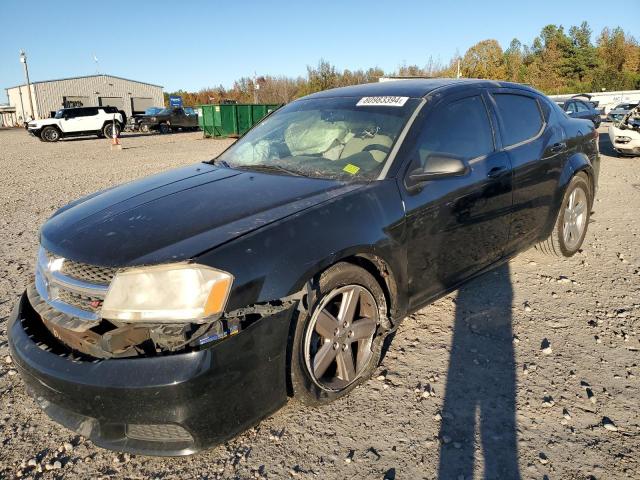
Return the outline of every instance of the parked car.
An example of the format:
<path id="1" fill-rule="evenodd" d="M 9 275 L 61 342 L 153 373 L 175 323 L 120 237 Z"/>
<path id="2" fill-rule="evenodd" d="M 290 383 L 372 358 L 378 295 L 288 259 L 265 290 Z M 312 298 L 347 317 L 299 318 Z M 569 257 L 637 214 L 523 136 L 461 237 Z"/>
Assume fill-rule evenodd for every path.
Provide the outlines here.
<path id="1" fill-rule="evenodd" d="M 640 156 L 640 105 L 636 105 L 623 116 L 622 119 L 610 126 L 608 130 L 608 134 L 614 150 L 621 156 Z"/>
<path id="2" fill-rule="evenodd" d="M 164 134 L 169 133 L 175 129 L 193 130 L 198 129 L 198 118 L 197 111 L 191 107 L 173 107 L 166 108 L 153 115 L 146 115 L 141 118 L 139 124 L 140 130 L 146 132 L 156 130 Z"/>
<path id="3" fill-rule="evenodd" d="M 151 107 L 145 110 L 144 114 L 135 114 L 129 117 L 126 125 L 126 129 L 130 131 L 137 131 L 143 118 L 155 115 L 164 109 L 164 107 Z"/>
<path id="4" fill-rule="evenodd" d="M 591 120 L 597 128 L 600 125 L 601 121 L 600 111 L 590 102 L 572 98 L 564 102 L 562 106 L 563 109 L 570 117 Z"/>
<path id="5" fill-rule="evenodd" d="M 42 226 L 35 278 L 19 300 L 7 324 L 11 356 L 29 390 L 52 418 L 106 448 L 155 455 L 186 455 L 224 441 L 284 405 L 290 393 L 308 405 L 323 405 L 347 394 L 371 375 L 380 361 L 383 341 L 408 315 L 534 245 L 552 255 L 569 257 L 579 251 L 585 237 L 599 178 L 598 134 L 591 121 L 570 118 L 544 95 L 527 86 L 496 81 L 435 79 L 378 83 L 327 90 L 291 102 L 262 121 L 214 160 L 159 174 L 85 197 L 59 210 Z"/>
<path id="6" fill-rule="evenodd" d="M 122 131 L 126 118 L 124 114 L 115 107 L 85 107 L 65 108 L 57 111 L 53 118 L 28 121 L 27 129 L 29 133 L 46 142 L 56 142 L 61 138 L 92 135 L 112 137 L 114 128 L 117 136 Z"/>
<path id="7" fill-rule="evenodd" d="M 619 122 L 623 117 L 633 109 L 639 105 L 639 102 L 632 103 L 626 102 L 628 103 L 621 103 L 616 105 L 614 109 L 610 110 L 606 118 L 606 120 L 610 122 L 615 123 Z"/>

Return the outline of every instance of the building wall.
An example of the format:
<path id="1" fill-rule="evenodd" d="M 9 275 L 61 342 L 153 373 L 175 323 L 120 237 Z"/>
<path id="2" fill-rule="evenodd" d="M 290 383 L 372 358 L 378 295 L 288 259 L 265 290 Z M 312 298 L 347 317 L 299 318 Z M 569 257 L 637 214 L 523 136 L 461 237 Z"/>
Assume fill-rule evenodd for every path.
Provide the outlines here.
<path id="1" fill-rule="evenodd" d="M 7 89 L 10 105 L 15 106 L 17 115 L 22 116 L 19 92 L 22 91 L 22 104 L 24 108 L 25 115 L 40 118 L 48 118 L 51 112 L 63 108 L 64 97 L 87 97 L 87 102 L 82 106 L 99 106 L 101 97 L 110 98 L 122 98 L 123 109 L 128 116 L 132 114 L 131 103 L 131 97 L 151 98 L 154 105 L 163 106 L 164 102 L 162 87 L 123 79 L 106 75 L 92 76 L 42 82 L 32 84 L 35 115 L 31 112 L 29 105 L 28 88 L 24 86 Z"/>
<path id="2" fill-rule="evenodd" d="M 21 85 L 23 86 L 7 89 L 7 93 L 9 104 L 10 106 L 15 107 L 17 120 L 19 124 L 23 123 L 25 118 L 29 118 L 33 119 L 36 118 L 30 108 L 29 97 L 29 88 L 25 85 Z M 36 103 L 34 95 L 34 107 L 35 113 L 38 113 L 37 103 Z M 33 95 L 35 92 L 35 85 L 31 84 L 31 89 Z M 22 100 L 20 96 L 20 91 L 22 94 Z"/>

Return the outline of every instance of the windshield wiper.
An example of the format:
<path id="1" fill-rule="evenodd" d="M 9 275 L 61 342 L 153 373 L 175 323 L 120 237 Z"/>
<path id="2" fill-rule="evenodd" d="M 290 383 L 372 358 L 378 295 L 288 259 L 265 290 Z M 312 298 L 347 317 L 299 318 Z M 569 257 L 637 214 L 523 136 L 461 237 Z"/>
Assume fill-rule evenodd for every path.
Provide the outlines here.
<path id="1" fill-rule="evenodd" d="M 226 168 L 231 168 L 229 164 L 225 160 L 219 159 L 213 159 L 206 162 L 204 163 L 209 163 L 213 165 L 220 165 Z"/>
<path id="2" fill-rule="evenodd" d="M 257 165 L 236 165 L 232 168 L 241 169 L 252 170 L 269 172 L 280 172 L 295 176 L 307 177 L 309 176 L 297 171 L 293 170 L 283 167 L 279 165 L 271 165 L 259 164 Z"/>

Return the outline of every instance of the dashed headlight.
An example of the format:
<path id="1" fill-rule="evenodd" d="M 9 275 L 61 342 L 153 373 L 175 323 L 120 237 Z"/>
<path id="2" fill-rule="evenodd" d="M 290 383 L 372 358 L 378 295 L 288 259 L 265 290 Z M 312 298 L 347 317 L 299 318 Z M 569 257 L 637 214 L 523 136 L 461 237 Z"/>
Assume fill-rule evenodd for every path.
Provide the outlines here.
<path id="1" fill-rule="evenodd" d="M 101 314 L 103 318 L 126 321 L 147 321 L 172 323 L 186 321 L 197 323 L 224 311 L 233 280 L 232 274 L 206 266 L 195 264 L 180 263 L 128 269 L 117 273 L 110 286 L 102 306 Z"/>

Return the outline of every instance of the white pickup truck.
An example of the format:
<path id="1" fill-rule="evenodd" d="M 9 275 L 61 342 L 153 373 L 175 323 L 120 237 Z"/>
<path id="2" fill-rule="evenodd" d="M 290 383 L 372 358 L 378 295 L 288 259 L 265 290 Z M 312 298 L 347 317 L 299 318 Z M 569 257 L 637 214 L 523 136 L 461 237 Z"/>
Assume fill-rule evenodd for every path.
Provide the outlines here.
<path id="1" fill-rule="evenodd" d="M 99 137 L 113 137 L 114 129 L 117 137 L 125 125 L 125 115 L 115 107 L 105 106 L 98 107 L 81 107 L 60 109 L 52 118 L 30 121 L 26 127 L 29 133 L 46 142 L 54 142 L 64 137 L 95 135 Z"/>

